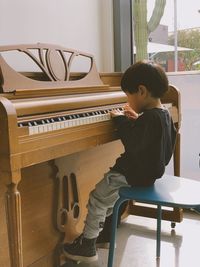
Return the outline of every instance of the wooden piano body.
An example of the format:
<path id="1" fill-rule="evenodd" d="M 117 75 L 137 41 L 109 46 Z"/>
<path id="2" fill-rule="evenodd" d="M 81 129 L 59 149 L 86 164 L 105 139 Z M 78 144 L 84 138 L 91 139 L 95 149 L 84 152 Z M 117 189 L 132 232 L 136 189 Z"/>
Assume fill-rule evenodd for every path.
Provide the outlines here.
<path id="1" fill-rule="evenodd" d="M 86 212 L 86 205 L 89 193 L 96 184 L 114 163 L 116 159 L 123 149 L 109 116 L 109 110 L 113 108 L 121 108 L 126 101 L 125 95 L 120 89 L 121 73 L 103 73 L 99 75 L 96 68 L 94 59 L 91 55 L 57 46 L 45 44 L 31 45 L 7 46 L 0 47 L 0 184 L 0 267 L 42 267 L 57 267 L 64 261 L 59 253 L 59 248 L 62 243 L 73 239 L 77 232 L 81 232 Z M 12 51 L 28 56 L 39 68 L 41 72 L 17 72 L 6 61 L 4 53 Z M 180 128 L 180 96 L 178 90 L 171 85 L 169 91 L 162 100 L 165 103 L 170 103 L 170 107 L 176 127 Z M 89 61 L 89 71 L 85 73 L 72 73 L 71 71 L 74 60 L 81 57 Z M 180 136 L 179 134 L 174 157 L 175 174 L 179 176 L 180 164 Z M 173 221 L 181 221 L 182 215 L 180 210 L 170 211 L 166 219 Z M 127 211 L 132 214 L 146 215 L 141 208 L 135 209 L 138 205 L 130 203 Z M 153 216 L 151 210 L 149 216 Z"/>

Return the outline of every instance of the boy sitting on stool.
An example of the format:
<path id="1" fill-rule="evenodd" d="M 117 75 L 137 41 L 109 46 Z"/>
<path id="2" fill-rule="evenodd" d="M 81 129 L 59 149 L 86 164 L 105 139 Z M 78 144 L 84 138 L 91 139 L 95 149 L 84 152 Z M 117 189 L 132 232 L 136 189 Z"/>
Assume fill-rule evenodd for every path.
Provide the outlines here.
<path id="1" fill-rule="evenodd" d="M 99 183 L 95 187 L 95 188 L 90 194 L 88 204 L 88 211 L 83 232 L 72 244 L 64 244 L 63 251 L 67 258 L 77 261 L 89 262 L 97 260 L 96 245 L 99 239 L 99 232 L 103 229 L 106 218 L 112 214 L 113 207 L 118 198 L 118 192 L 120 187 L 129 186 L 150 186 L 154 184 L 155 180 L 161 177 L 165 171 L 165 167 L 169 162 L 172 155 L 175 143 L 176 131 L 169 112 L 163 108 L 160 99 L 168 91 L 168 80 L 166 74 L 160 66 L 155 64 L 142 61 L 144 62 L 138 62 L 127 69 L 122 77 L 121 86 L 122 90 L 126 93 L 128 102 L 124 108 L 124 112 L 116 110 L 111 111 L 111 115 L 118 131 L 119 136 L 124 146 L 125 152 L 117 159 L 115 164 Z"/>

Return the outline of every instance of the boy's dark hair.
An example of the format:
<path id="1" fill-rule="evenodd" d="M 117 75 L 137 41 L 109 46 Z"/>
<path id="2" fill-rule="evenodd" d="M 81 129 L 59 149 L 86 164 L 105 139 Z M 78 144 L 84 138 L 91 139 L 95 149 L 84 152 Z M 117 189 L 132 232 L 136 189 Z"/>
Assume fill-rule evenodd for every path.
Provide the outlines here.
<path id="1" fill-rule="evenodd" d="M 168 89 L 169 83 L 168 84 L 168 79 L 166 75 L 164 70 L 158 65 L 157 64 L 146 61 L 139 61 L 133 65 L 128 68 L 123 75 L 121 82 L 121 87 L 124 92 L 135 93 L 139 90 L 139 85 L 142 85 L 146 87 L 149 92 L 150 92 L 152 97 L 154 97 L 159 98 L 163 96 Z"/>

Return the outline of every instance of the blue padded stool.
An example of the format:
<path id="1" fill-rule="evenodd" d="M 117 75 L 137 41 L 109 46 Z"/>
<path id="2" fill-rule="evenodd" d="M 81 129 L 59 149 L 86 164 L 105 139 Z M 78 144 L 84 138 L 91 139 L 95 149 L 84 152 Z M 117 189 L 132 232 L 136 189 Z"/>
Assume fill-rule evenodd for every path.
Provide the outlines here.
<path id="1" fill-rule="evenodd" d="M 130 200 L 134 200 L 138 202 L 152 204 L 157 205 L 157 226 L 156 249 L 156 257 L 160 258 L 161 232 L 162 206 L 174 207 L 181 208 L 186 208 L 200 209 L 200 182 L 189 179 L 184 178 L 171 175 L 164 175 L 161 179 L 156 180 L 155 185 L 148 187 L 122 187 L 119 191 L 119 198 L 114 206 L 113 213 L 111 234 L 111 238 L 109 251 L 108 262 L 108 267 L 112 267 L 113 263 L 115 244 L 115 239 L 117 224 L 119 206 L 125 201 Z"/>

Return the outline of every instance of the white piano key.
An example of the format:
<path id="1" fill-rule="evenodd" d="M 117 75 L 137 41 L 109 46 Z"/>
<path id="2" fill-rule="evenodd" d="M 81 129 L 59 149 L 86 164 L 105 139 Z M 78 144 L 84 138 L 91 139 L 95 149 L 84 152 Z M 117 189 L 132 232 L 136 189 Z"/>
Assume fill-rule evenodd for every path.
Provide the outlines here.
<path id="1" fill-rule="evenodd" d="M 53 122 L 52 124 L 52 128 L 53 130 L 57 130 L 56 122 Z"/>
<path id="2" fill-rule="evenodd" d="M 57 130 L 61 129 L 61 126 L 59 121 L 57 122 L 55 122 L 56 127 L 56 131 Z"/>
<path id="3" fill-rule="evenodd" d="M 98 116 L 100 115 L 95 115 L 95 121 L 98 122 L 99 122 L 100 117 Z"/>
<path id="4" fill-rule="evenodd" d="M 69 125 L 69 127 L 74 127 L 74 124 L 73 120 L 70 120 Z"/>
<path id="5" fill-rule="evenodd" d="M 96 113 L 93 117 L 93 121 L 94 123 L 98 122 L 98 115 Z"/>
<path id="6" fill-rule="evenodd" d="M 69 126 L 69 121 L 67 120 L 65 121 L 64 122 L 64 128 L 68 128 Z"/>
<path id="7" fill-rule="evenodd" d="M 73 126 L 77 126 L 77 119 L 72 119 L 72 124 Z"/>
<path id="8" fill-rule="evenodd" d="M 43 132 L 47 132 L 48 130 L 47 125 L 45 124 L 43 124 Z"/>
<path id="9" fill-rule="evenodd" d="M 34 121 L 33 124 L 33 134 L 35 134 L 39 133 L 38 125 L 36 121 Z"/>
<path id="10" fill-rule="evenodd" d="M 81 120 L 83 125 L 87 124 L 88 118 L 87 117 L 83 117 Z"/>
<path id="11" fill-rule="evenodd" d="M 79 125 L 83 125 L 83 118 L 81 118 L 83 117 L 79 118 Z"/>
<path id="12" fill-rule="evenodd" d="M 38 133 L 43 133 L 44 131 L 44 126 L 43 125 L 39 125 L 38 128 Z M 36 126 L 35 125 L 35 127 L 36 127 Z"/>
<path id="13" fill-rule="evenodd" d="M 108 114 L 105 114 L 106 120 L 110 120 L 111 118 L 111 117 L 110 113 L 106 113 Z"/>
<path id="14" fill-rule="evenodd" d="M 105 117 L 102 113 L 100 116 L 100 121 L 105 121 Z"/>
<path id="15" fill-rule="evenodd" d="M 103 117 L 101 113 L 99 116 L 98 114 L 98 120 L 99 122 L 103 121 Z"/>
<path id="16" fill-rule="evenodd" d="M 73 123 L 71 119 L 68 121 L 68 127 L 72 127 L 73 125 Z"/>
<path id="17" fill-rule="evenodd" d="M 77 118 L 77 126 L 80 126 L 81 124 L 81 118 Z"/>
<path id="18" fill-rule="evenodd" d="M 59 116 L 57 124 L 57 129 L 63 129 L 64 127 L 64 122 Z"/>
<path id="19" fill-rule="evenodd" d="M 47 123 L 46 125 L 48 133 L 49 131 L 53 131 L 52 124 L 51 123 Z"/>
<path id="20" fill-rule="evenodd" d="M 29 126 L 28 130 L 29 128 L 29 135 L 38 134 L 39 133 L 38 126 Z"/>
<path id="21" fill-rule="evenodd" d="M 33 127 L 34 134 L 38 134 L 39 133 L 39 129 L 38 125 L 34 126 Z"/>
<path id="22" fill-rule="evenodd" d="M 85 124 L 89 124 L 92 123 L 92 120 L 90 116 L 86 116 L 85 119 Z"/>
<path id="23" fill-rule="evenodd" d="M 64 121 L 61 121 L 60 123 L 60 127 L 61 129 L 65 128 L 65 126 Z"/>
<path id="24" fill-rule="evenodd" d="M 34 133 L 34 131 L 33 126 L 29 126 L 28 128 L 29 132 L 29 135 L 33 135 Z"/>
<path id="25" fill-rule="evenodd" d="M 90 120 L 89 117 L 84 117 L 83 121 L 85 123 L 83 124 L 88 124 Z"/>

